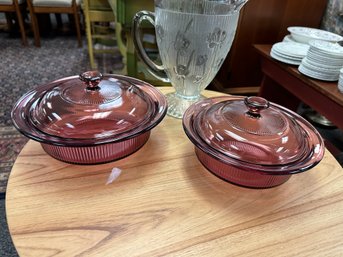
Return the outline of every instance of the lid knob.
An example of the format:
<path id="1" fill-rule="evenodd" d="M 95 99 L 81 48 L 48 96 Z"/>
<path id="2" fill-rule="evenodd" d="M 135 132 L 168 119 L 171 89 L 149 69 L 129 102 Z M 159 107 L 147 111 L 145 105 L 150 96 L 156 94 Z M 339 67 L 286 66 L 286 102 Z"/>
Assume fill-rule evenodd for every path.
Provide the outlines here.
<path id="1" fill-rule="evenodd" d="M 86 89 L 89 90 L 99 90 L 100 88 L 98 85 L 101 80 L 102 80 L 103 76 L 99 71 L 88 71 L 79 75 L 80 80 L 84 82 L 86 82 L 85 83 L 87 87 Z"/>
<path id="2" fill-rule="evenodd" d="M 249 110 L 245 113 L 251 117 L 255 118 L 259 118 L 261 117 L 260 112 L 261 110 L 266 109 L 269 107 L 269 102 L 265 99 L 261 97 L 253 96 L 249 97 L 244 98 L 244 102 L 249 109 Z"/>

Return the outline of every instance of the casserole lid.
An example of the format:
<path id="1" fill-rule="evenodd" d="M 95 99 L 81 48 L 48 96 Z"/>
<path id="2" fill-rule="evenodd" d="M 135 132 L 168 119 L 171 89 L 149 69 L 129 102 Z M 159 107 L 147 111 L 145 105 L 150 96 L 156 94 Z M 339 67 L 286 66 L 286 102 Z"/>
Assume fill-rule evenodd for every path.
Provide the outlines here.
<path id="1" fill-rule="evenodd" d="M 151 113 L 152 105 L 147 96 L 137 88 L 128 85 L 123 81 L 113 78 L 103 79 L 102 73 L 95 71 L 90 71 L 82 74 L 77 78 L 70 79 L 57 84 L 44 94 L 33 108 L 30 117 L 36 128 L 50 135 L 68 138 L 82 139 L 87 138 L 100 138 L 117 135 L 124 132 L 134 129 L 146 121 Z"/>
<path id="2" fill-rule="evenodd" d="M 316 155 L 322 156 L 323 150 L 323 143 L 320 136 L 311 125 L 298 115 L 283 107 L 270 103 L 266 100 L 260 97 L 237 97 L 225 96 L 204 100 L 197 103 L 187 110 L 183 122 L 186 133 L 196 146 L 215 157 L 225 162 L 259 169 L 272 171 L 281 170 L 292 165 L 304 163 Z"/>
<path id="3" fill-rule="evenodd" d="M 88 71 L 80 75 L 61 79 L 37 88 L 23 96 L 17 103 L 12 112 L 12 117 L 14 124 L 22 133 L 31 138 L 47 143 L 66 145 L 90 145 L 116 141 L 132 137 L 153 127 L 165 116 L 167 105 L 163 95 L 152 86 L 144 82 L 128 77 L 116 75 L 103 75 L 97 71 Z"/>

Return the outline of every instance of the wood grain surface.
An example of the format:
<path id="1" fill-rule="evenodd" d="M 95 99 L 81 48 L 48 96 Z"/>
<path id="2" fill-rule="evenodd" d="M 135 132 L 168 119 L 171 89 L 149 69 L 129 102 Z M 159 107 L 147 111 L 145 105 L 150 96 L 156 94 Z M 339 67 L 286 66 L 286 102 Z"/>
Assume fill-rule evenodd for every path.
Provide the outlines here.
<path id="1" fill-rule="evenodd" d="M 21 153 L 14 166 L 8 184 L 6 203 L 7 217 L 10 231 L 16 248 L 21 257 L 32 256 L 172 256 L 343 256 L 343 175 L 342 168 L 327 150 L 320 164 L 305 173 L 294 175 L 284 184 L 275 188 L 259 190 L 240 187 L 221 180 L 206 170 L 196 158 L 192 144 L 183 132 L 181 121 L 167 116 L 152 132 L 151 137 L 145 146 L 137 152 L 127 158 L 106 164 L 85 166 L 67 164 L 52 158 L 43 151 L 39 143 L 30 140 Z M 123 172 L 113 183 L 105 185 L 113 167 L 119 167 Z M 216 94 L 207 92 L 208 97 Z M 164 92 L 171 89 L 162 88 Z"/>

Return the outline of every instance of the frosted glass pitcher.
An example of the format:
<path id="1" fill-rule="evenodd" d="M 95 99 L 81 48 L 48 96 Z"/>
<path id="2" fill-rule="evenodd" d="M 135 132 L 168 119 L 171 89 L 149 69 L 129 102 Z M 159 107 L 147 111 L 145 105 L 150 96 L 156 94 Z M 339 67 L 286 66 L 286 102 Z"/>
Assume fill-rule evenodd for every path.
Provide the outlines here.
<path id="1" fill-rule="evenodd" d="M 239 10 L 248 0 L 223 0 L 219 1 L 209 0 L 155 0 L 155 13 L 147 11 L 141 11 L 136 14 L 133 21 L 133 40 L 139 56 L 148 67 L 149 71 L 158 78 L 164 81 L 170 81 L 176 91 L 167 95 L 168 105 L 168 115 L 178 118 L 182 118 L 184 112 L 190 105 L 202 98 L 201 91 L 205 89 L 214 78 L 224 61 L 231 47 L 236 31 L 239 15 Z M 156 38 L 162 65 L 158 65 L 149 58 L 144 50 L 140 37 L 139 28 L 140 24 L 143 20 L 147 20 L 155 26 Z"/>

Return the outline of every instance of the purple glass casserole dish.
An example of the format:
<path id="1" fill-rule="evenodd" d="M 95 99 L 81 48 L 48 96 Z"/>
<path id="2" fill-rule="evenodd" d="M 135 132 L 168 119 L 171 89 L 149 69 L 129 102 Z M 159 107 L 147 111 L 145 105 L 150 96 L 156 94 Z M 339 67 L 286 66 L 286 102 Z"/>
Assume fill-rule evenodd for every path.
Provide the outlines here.
<path id="1" fill-rule="evenodd" d="M 17 101 L 12 111 L 12 120 L 16 128 L 27 137 L 40 142 L 44 150 L 53 157 L 66 162 L 82 164 L 91 164 L 109 162 L 129 155 L 143 146 L 150 136 L 150 130 L 158 124 L 165 116 L 167 109 L 167 103 L 163 94 L 150 84 L 133 78 L 117 75 L 103 75 L 97 71 L 90 71 L 77 76 L 67 77 L 36 88 L 28 92 Z"/>
<path id="2" fill-rule="evenodd" d="M 183 118 L 183 125 L 185 132 L 194 145 L 196 154 L 201 163 L 210 171 L 219 177 L 229 182 L 243 186 L 255 188 L 266 188 L 279 185 L 287 181 L 291 175 L 305 171 L 317 165 L 323 157 L 325 147 L 321 136 L 314 127 L 299 115 L 279 105 L 271 103 L 260 97 L 225 96 L 206 99 L 193 104 L 186 112 Z"/>

